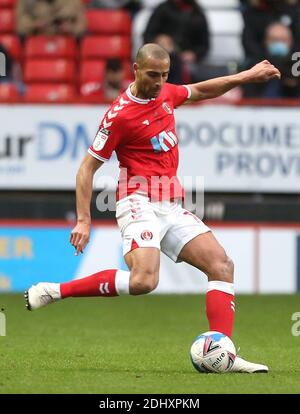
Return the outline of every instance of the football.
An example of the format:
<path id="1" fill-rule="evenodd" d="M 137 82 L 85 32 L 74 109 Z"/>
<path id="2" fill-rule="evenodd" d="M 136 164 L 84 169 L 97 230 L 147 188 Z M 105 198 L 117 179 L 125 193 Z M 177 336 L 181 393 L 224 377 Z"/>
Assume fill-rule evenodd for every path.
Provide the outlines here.
<path id="1" fill-rule="evenodd" d="M 226 372 L 230 371 L 234 363 L 236 355 L 236 351 L 235 346 L 229 337 L 219 332 L 213 331 L 208 331 L 197 336 L 191 347 L 190 354 L 191 360 L 194 367 L 197 371 L 207 373 L 211 372 L 218 373 Z"/>

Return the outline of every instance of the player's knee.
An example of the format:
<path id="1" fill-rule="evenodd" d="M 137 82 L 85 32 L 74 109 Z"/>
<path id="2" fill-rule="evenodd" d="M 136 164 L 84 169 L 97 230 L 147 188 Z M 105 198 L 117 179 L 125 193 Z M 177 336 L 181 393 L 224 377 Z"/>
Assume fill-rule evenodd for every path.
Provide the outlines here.
<path id="1" fill-rule="evenodd" d="M 234 268 L 234 264 L 230 257 L 229 258 L 226 254 L 225 256 L 215 261 L 210 272 L 209 279 L 213 280 L 217 280 L 226 282 L 231 283 L 233 282 Z"/>
<path id="2" fill-rule="evenodd" d="M 148 271 L 145 271 L 141 272 L 133 272 L 131 273 L 130 284 L 130 294 L 135 295 L 140 295 L 149 293 L 155 289 L 157 287 L 158 283 L 158 274 L 155 272 Z"/>

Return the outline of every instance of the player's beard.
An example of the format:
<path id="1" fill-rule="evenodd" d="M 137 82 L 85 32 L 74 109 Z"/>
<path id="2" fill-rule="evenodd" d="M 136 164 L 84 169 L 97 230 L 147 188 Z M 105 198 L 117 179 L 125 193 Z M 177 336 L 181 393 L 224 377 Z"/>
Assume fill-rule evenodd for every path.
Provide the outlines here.
<path id="1" fill-rule="evenodd" d="M 159 96 L 161 89 L 161 87 L 157 89 L 158 88 L 146 85 L 143 85 L 143 87 L 139 89 L 139 86 L 137 86 L 137 89 L 140 90 L 141 96 L 144 99 L 151 99 L 156 98 Z"/>
<path id="2" fill-rule="evenodd" d="M 153 89 L 152 96 L 152 98 L 157 98 L 159 96 L 161 89 L 162 88 L 156 89 L 157 88 Z"/>
<path id="3" fill-rule="evenodd" d="M 146 89 L 142 92 L 143 94 L 144 99 L 153 99 L 158 97 L 160 93 L 160 89 L 157 91 L 156 89 L 150 88 L 152 89 L 147 89 L 146 91 Z"/>

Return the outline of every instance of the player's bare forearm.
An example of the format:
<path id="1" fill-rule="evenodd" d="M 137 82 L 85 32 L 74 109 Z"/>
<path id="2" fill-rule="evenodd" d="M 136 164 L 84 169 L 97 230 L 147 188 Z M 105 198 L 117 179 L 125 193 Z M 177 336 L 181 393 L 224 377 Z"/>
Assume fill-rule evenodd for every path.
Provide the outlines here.
<path id="1" fill-rule="evenodd" d="M 76 248 L 76 255 L 81 252 L 81 254 L 89 240 L 91 218 L 90 209 L 93 187 L 93 178 L 96 171 L 103 163 L 89 154 L 88 153 L 82 162 L 76 177 L 76 201 L 77 219 L 77 223 L 71 234 L 70 242 Z"/>
<path id="2" fill-rule="evenodd" d="M 266 82 L 274 78 L 280 78 L 280 74 L 279 70 L 266 60 L 259 63 L 248 70 L 232 75 L 217 78 L 189 85 L 192 93 L 189 101 L 195 101 L 214 98 L 222 95 L 235 87 L 248 83 L 255 83 Z"/>
<path id="3" fill-rule="evenodd" d="M 235 75 L 226 76 L 205 81 L 193 84 L 188 86 L 190 87 L 192 92 L 191 96 L 190 101 L 195 101 L 214 98 L 223 95 L 223 94 L 241 84 L 240 78 L 239 74 Z"/>
<path id="4" fill-rule="evenodd" d="M 90 206 L 92 195 L 93 182 L 93 178 L 95 173 L 100 167 L 103 163 L 95 158 L 88 153 L 82 162 L 77 174 L 76 179 L 76 202 L 77 218 L 77 222 L 80 222 L 90 224 L 91 220 L 90 210 Z"/>

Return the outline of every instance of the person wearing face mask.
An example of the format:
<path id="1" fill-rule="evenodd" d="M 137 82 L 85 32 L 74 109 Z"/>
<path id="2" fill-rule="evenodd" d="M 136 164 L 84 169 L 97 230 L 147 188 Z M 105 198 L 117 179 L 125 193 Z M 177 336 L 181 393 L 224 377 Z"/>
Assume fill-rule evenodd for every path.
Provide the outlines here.
<path id="1" fill-rule="evenodd" d="M 244 19 L 244 28 L 242 36 L 242 42 L 246 58 L 247 56 L 247 67 L 250 67 L 252 63 L 264 59 L 265 49 L 264 39 L 266 27 L 270 26 L 272 23 L 279 22 L 288 27 L 291 31 L 295 44 L 300 44 L 300 27 L 299 23 L 300 19 L 299 0 L 241 0 L 243 17 Z"/>
<path id="2" fill-rule="evenodd" d="M 293 37 L 290 29 L 286 26 L 280 23 L 274 23 L 269 26 L 266 31 L 265 40 L 265 47 L 270 59 L 278 59 L 282 64 L 282 61 L 289 57 L 293 44 Z"/>
<path id="3" fill-rule="evenodd" d="M 299 78 L 293 76 L 292 71 L 292 66 L 294 63 L 292 56 L 294 45 L 294 39 L 290 28 L 277 21 L 266 28 L 264 40 L 264 55 L 267 60 L 278 67 L 281 73 L 281 79 L 272 80 L 269 84 L 265 85 L 258 84 L 247 87 L 244 94 L 249 97 L 253 96 L 267 98 L 296 98 L 300 96 Z"/>

